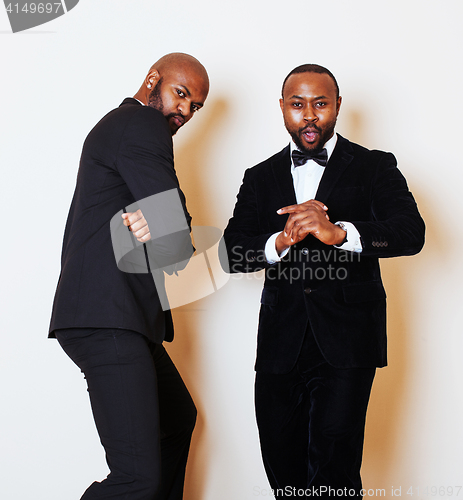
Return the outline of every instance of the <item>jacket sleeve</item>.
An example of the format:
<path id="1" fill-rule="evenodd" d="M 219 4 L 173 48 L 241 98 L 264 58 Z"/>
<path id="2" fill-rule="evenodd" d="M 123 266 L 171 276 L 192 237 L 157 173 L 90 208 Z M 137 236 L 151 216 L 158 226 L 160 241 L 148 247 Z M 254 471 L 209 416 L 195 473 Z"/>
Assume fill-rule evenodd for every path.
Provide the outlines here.
<path id="1" fill-rule="evenodd" d="M 131 118 L 124 131 L 117 156 L 116 167 L 136 201 L 134 205 L 127 207 L 127 211 L 132 211 L 139 207 L 146 219 L 151 233 L 151 241 L 145 244 L 151 268 L 160 268 L 188 260 L 194 251 L 190 237 L 191 217 L 187 211 L 185 197 L 180 188 L 173 163 L 172 137 L 166 121 L 158 111 L 148 107 L 140 107 Z"/>
<path id="2" fill-rule="evenodd" d="M 255 272 L 266 268 L 270 266 L 265 257 L 265 245 L 268 239 L 273 233 L 263 233 L 260 224 L 257 198 L 254 183 L 252 176 L 252 171 L 248 169 L 245 173 L 241 187 L 237 196 L 237 200 L 232 217 L 229 222 L 224 232 L 224 240 L 228 256 L 229 269 L 231 273 L 244 273 Z"/>
<path id="3" fill-rule="evenodd" d="M 419 213 L 416 203 L 408 187 L 404 177 L 397 167 L 396 158 L 390 153 L 383 153 L 379 161 L 371 186 L 370 202 L 371 206 L 371 221 L 351 221 L 360 233 L 363 248 L 362 255 L 380 257 L 391 257 L 416 254 L 421 250 L 424 244 L 425 230 L 425 224 Z"/>

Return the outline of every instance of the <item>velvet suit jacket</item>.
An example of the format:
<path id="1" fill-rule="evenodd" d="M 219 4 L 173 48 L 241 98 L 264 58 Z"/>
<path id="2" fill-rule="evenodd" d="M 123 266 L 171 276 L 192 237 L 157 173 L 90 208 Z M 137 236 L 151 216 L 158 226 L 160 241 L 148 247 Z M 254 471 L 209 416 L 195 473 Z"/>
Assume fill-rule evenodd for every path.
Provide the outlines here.
<path id="1" fill-rule="evenodd" d="M 360 234 L 364 250 L 360 253 L 347 252 L 324 244 L 311 235 L 293 246 L 281 262 L 271 265 L 267 263 L 264 253 L 265 243 L 272 234 L 283 230 L 288 216 L 276 214 L 277 209 L 296 203 L 291 168 L 289 146 L 270 158 L 245 172 L 235 208 L 224 234 L 231 272 L 252 272 L 265 269 L 265 279 L 259 317 L 256 370 L 272 373 L 284 373 L 290 371 L 297 359 L 308 323 L 324 357 L 331 365 L 341 368 L 364 367 L 380 367 L 386 365 L 386 296 L 380 276 L 379 258 L 414 254 L 420 251 L 424 243 L 425 226 L 405 179 L 396 166 L 396 160 L 392 154 L 379 151 L 370 151 L 339 136 L 337 143 L 320 182 L 316 199 L 327 205 L 331 222 L 344 221 L 353 222 Z"/>
<path id="2" fill-rule="evenodd" d="M 171 340 L 174 335 L 170 311 L 163 312 L 151 274 L 131 274 L 120 271 L 117 267 L 111 241 L 110 220 L 118 212 L 136 201 L 170 189 L 178 189 L 188 225 L 191 219 L 185 207 L 185 200 L 175 173 L 173 159 L 172 136 L 165 117 L 159 111 L 147 106 L 142 106 L 136 99 L 126 98 L 119 107 L 106 115 L 92 130 L 84 143 L 75 190 L 66 226 L 62 251 L 61 272 L 55 296 L 49 334 L 50 338 L 54 336 L 54 330 L 65 328 L 122 328 L 142 333 L 154 341 Z"/>

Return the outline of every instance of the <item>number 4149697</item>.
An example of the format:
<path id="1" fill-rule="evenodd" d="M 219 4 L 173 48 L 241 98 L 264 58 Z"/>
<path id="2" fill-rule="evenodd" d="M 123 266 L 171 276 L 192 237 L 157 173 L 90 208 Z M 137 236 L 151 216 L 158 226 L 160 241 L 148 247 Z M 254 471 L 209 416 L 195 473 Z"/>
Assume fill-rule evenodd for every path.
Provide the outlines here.
<path id="1" fill-rule="evenodd" d="M 439 487 L 435 486 L 427 486 L 420 489 L 419 487 L 410 487 L 407 491 L 407 495 L 420 497 L 420 492 L 422 496 L 445 497 L 455 497 L 459 496 L 462 486 L 450 486 L 446 487 L 442 486 Z"/>
<path id="2" fill-rule="evenodd" d="M 58 13 L 62 6 L 61 2 L 57 3 L 27 3 L 21 7 L 18 3 L 14 4 L 10 3 L 6 8 L 8 13 L 17 13 L 21 12 L 33 14 L 38 13 L 45 13 L 49 14 L 53 13 Z"/>

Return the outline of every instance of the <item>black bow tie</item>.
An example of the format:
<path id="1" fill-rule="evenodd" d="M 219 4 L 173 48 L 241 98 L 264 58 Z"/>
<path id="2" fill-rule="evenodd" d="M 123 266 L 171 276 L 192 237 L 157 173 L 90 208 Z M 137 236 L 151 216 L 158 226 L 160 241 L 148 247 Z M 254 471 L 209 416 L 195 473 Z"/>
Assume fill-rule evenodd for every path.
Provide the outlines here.
<path id="1" fill-rule="evenodd" d="M 302 152 L 299 150 L 294 150 L 292 153 L 292 157 L 295 168 L 296 167 L 303 165 L 309 160 L 312 160 L 324 167 L 326 166 L 328 159 L 327 151 L 324 147 L 319 153 L 310 153 Z"/>

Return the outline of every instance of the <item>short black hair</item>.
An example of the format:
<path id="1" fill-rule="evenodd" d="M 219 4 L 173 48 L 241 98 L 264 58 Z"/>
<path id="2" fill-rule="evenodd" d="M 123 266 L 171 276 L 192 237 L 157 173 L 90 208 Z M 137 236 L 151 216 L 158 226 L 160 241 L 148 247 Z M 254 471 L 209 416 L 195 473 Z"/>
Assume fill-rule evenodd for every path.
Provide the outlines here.
<path id="1" fill-rule="evenodd" d="M 323 74 L 328 74 L 332 79 L 335 85 L 336 89 L 336 99 L 340 98 L 339 97 L 339 87 L 335 77 L 328 69 L 322 66 L 315 64 L 303 64 L 293 69 L 286 77 L 283 83 L 281 93 L 283 99 L 283 96 L 285 85 L 290 76 L 294 74 L 309 72 Z"/>

